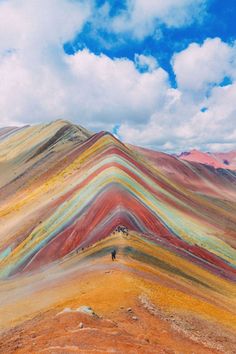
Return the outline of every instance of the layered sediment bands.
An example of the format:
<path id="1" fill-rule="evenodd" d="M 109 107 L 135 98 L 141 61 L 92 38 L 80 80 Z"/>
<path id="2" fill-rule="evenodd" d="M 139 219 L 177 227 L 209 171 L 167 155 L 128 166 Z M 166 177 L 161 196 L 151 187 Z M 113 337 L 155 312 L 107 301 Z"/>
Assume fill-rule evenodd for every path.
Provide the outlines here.
<path id="1" fill-rule="evenodd" d="M 42 266 L 61 259 L 76 250 L 87 247 L 110 235 L 117 226 L 121 224 L 134 231 L 141 233 L 144 237 L 201 266 L 222 277 L 235 281 L 236 275 L 236 259 L 235 255 L 236 235 L 236 178 L 233 173 L 229 176 L 214 169 L 207 173 L 201 165 L 193 166 L 162 153 L 157 160 L 155 154 L 151 157 L 141 151 L 124 145 L 107 132 L 91 135 L 87 131 L 65 122 L 60 121 L 54 124 L 34 128 L 28 127 L 19 130 L 7 131 L 3 140 L 0 144 L 1 150 L 0 162 L 8 166 L 5 171 L 1 171 L 3 183 L 1 191 L 0 216 L 2 225 L 2 235 L 0 241 L 0 273 L 2 277 L 38 269 Z M 185 178 L 196 180 L 195 188 L 189 188 Z M 21 142 L 22 137 L 26 137 L 26 142 Z M 223 199 L 221 191 L 225 192 Z"/>
<path id="2" fill-rule="evenodd" d="M 73 252 L 59 261 L 33 272 L 27 272 L 0 282 L 0 328 L 6 329 L 0 336 L 0 347 L 3 353 L 14 353 L 16 349 L 23 353 L 52 352 L 93 352 L 95 347 L 99 352 L 146 353 L 164 353 L 168 352 L 212 354 L 225 353 L 229 354 L 234 353 L 236 343 L 235 332 L 236 328 L 235 317 L 236 312 L 235 287 L 233 283 L 174 253 L 162 245 L 143 237 L 143 233 L 129 231 L 128 236 L 117 232 L 78 252 Z M 79 310 L 89 305 L 96 314 L 92 316 Z M 117 251 L 117 261 L 111 261 L 110 253 L 115 247 Z"/>
<path id="3" fill-rule="evenodd" d="M 234 170 L 218 169 L 191 161 L 183 161 L 173 156 L 131 146 L 126 146 L 110 134 L 105 132 L 93 134 L 66 121 L 57 121 L 50 124 L 30 127 L 0 129 L 0 332 L 0 353 L 72 352 L 117 351 L 124 353 L 163 353 L 170 352 L 187 353 L 230 354 L 235 352 L 236 308 L 235 294 L 236 266 L 236 177 Z M 79 309 L 91 307 L 96 315 L 91 315 Z M 111 261 L 111 252 L 116 248 L 117 260 Z M 119 225 L 127 228 L 128 232 L 121 233 Z"/>
<path id="4" fill-rule="evenodd" d="M 162 170 L 162 172 L 172 180 L 190 190 L 207 196 L 211 196 L 215 198 L 226 199 L 231 201 L 235 201 L 235 187 L 236 169 L 230 170 L 221 168 L 215 168 L 212 166 L 201 163 L 197 163 L 193 161 L 187 161 L 183 159 L 174 157 L 174 156 L 151 150 L 130 145 L 130 148 L 142 155 L 149 161 L 152 166 L 155 166 Z"/>

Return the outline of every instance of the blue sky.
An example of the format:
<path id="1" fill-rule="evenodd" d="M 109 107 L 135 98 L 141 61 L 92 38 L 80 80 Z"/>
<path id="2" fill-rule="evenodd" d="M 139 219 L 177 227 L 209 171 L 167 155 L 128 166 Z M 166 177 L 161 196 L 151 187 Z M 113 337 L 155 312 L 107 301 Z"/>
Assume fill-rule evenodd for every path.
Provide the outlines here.
<path id="1" fill-rule="evenodd" d="M 0 125 L 33 124 L 61 118 L 83 125 L 94 131 L 107 130 L 113 132 L 124 141 L 165 151 L 173 152 L 197 148 L 202 150 L 223 151 L 236 149 L 236 57 L 236 3 L 232 0 L 168 0 L 67 0 L 36 1 L 28 0 L 2 0 L 0 4 L 0 74 L 2 79 L 0 85 Z"/>
<path id="2" fill-rule="evenodd" d="M 109 28 L 106 30 L 97 28 L 95 29 L 92 21 L 85 24 L 82 32 L 77 36 L 64 44 L 64 49 L 67 54 L 72 55 L 79 50 L 84 48 L 88 48 L 94 53 L 99 54 L 103 53 L 112 58 L 119 58 L 126 57 L 133 60 L 136 53 L 150 55 L 155 57 L 163 68 L 168 71 L 173 86 L 176 85 L 172 68 L 170 64 L 173 54 L 187 48 L 191 42 L 203 43 L 206 38 L 220 37 L 223 41 L 231 43 L 236 39 L 236 5 L 235 0 L 229 0 L 223 5 L 221 0 L 211 0 L 206 2 L 206 12 L 200 21 L 194 22 L 190 25 L 177 28 L 171 28 L 163 24 L 156 26 L 162 33 L 158 41 L 152 33 L 141 40 L 131 39 L 129 35 L 124 36 L 121 44 L 119 39 L 120 33 L 116 34 L 109 32 Z M 126 10 L 126 1 L 118 0 L 97 0 L 96 5 L 99 10 L 106 2 L 110 4 L 111 8 L 110 12 L 110 16 L 116 16 L 122 11 Z M 110 44 L 110 46 L 104 45 L 103 40 Z M 97 36 L 94 36 L 94 30 L 97 31 Z"/>

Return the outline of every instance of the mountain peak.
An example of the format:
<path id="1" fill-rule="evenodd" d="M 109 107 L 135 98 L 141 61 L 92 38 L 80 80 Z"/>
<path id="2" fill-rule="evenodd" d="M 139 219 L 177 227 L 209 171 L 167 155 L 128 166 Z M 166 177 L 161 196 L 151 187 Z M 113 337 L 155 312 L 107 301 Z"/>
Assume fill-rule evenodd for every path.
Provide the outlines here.
<path id="1" fill-rule="evenodd" d="M 109 132 L 89 133 L 86 129 L 63 120 L 9 131 L 0 142 L 0 212 L 1 226 L 0 249 L 0 285 L 4 289 L 0 294 L 0 302 L 4 305 L 0 311 L 0 317 L 6 330 L 0 338 L 0 345 L 4 352 L 14 351 L 21 334 L 33 339 L 23 352 L 35 352 L 37 342 L 37 350 L 78 351 L 91 351 L 95 347 L 104 352 L 108 342 L 113 346 L 118 340 L 120 352 L 126 352 L 131 348 L 141 353 L 166 351 L 166 340 L 172 352 L 176 349 L 176 340 L 180 351 L 184 352 L 187 342 L 191 352 L 209 353 L 219 342 L 219 333 L 226 339 L 230 349 L 235 348 L 235 328 L 229 329 L 234 322 L 236 312 L 232 306 L 235 290 L 236 273 L 235 252 L 236 228 L 235 211 L 236 189 L 236 175 L 234 171 L 210 169 L 201 163 L 186 162 L 170 155 L 123 144 Z M 209 334 L 203 346 L 198 334 L 204 332 Z M 187 157 L 202 154 L 190 152 Z M 147 334 L 143 332 L 143 328 L 149 328 Z M 116 258 L 110 256 L 116 251 Z M 162 329 L 156 334 L 157 327 Z"/>

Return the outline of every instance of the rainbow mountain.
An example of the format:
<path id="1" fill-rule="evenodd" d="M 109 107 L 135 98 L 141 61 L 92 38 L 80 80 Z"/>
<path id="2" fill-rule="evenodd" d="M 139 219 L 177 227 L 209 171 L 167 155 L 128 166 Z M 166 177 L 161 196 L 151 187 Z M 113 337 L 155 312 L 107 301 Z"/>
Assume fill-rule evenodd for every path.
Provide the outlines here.
<path id="1" fill-rule="evenodd" d="M 189 311 L 201 316 L 203 311 L 211 322 L 217 319 L 221 323 L 219 312 L 222 306 L 223 326 L 236 326 L 233 320 L 236 310 L 235 304 L 236 256 L 236 171 L 223 168 L 217 168 L 162 153 L 124 144 L 108 132 L 92 133 L 82 127 L 66 121 L 59 120 L 48 124 L 0 129 L 0 220 L 1 226 L 0 249 L 0 277 L 4 295 L 13 293 L 18 299 L 15 303 L 22 307 L 23 296 L 19 299 L 15 288 L 20 287 L 24 295 L 39 299 L 35 294 L 28 295 L 26 284 L 37 284 L 50 274 L 56 283 L 60 277 L 64 287 L 76 267 L 82 285 L 85 277 L 84 269 L 96 279 L 105 263 L 109 270 L 111 266 L 108 258 L 114 246 L 122 263 L 111 264 L 117 271 L 137 275 L 140 283 L 160 272 L 160 279 L 155 282 L 166 286 L 175 298 L 174 291 L 188 293 L 192 307 Z M 227 347 L 212 342 L 212 332 L 205 341 L 187 336 L 192 345 L 200 345 L 196 352 L 219 351 L 234 347 L 233 328 L 226 330 Z M 21 318 L 33 318 L 40 309 L 36 305 L 32 310 L 25 310 L 19 315 L 10 315 L 11 323 L 25 325 Z M 201 310 L 194 302 L 195 296 L 200 301 L 214 305 L 216 311 Z M 58 298 L 53 303 L 49 302 L 46 307 L 40 305 L 41 312 L 58 306 Z M 118 226 L 128 228 L 128 235 L 116 231 Z M 49 297 L 48 283 L 39 291 Z M 145 295 L 134 295 L 148 307 Z M 71 293 L 64 302 L 72 301 L 75 295 L 67 289 L 65 293 Z M 95 307 L 99 301 L 89 300 Z M 148 345 L 139 352 L 148 352 Z M 171 349 L 175 347 L 167 338 Z M 149 350 L 160 350 L 154 346 Z M 121 350 L 127 350 L 127 343 Z M 171 301 L 166 294 L 166 302 Z M 134 342 L 130 348 L 136 348 Z M 8 315 L 11 310 L 8 306 Z"/>

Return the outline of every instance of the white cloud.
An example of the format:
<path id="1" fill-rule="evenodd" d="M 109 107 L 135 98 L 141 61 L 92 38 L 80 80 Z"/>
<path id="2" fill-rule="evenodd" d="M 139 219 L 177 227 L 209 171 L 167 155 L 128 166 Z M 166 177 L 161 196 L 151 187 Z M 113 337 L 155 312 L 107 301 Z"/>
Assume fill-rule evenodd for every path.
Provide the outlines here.
<path id="1" fill-rule="evenodd" d="M 231 45 L 222 42 L 220 38 L 215 38 L 213 39 L 206 39 L 202 45 L 195 43 L 190 44 L 186 49 L 181 52 L 174 55 L 173 60 L 173 68 L 176 75 L 177 84 L 180 89 L 185 90 L 200 91 L 203 95 L 209 87 L 209 85 L 220 84 L 226 76 L 232 77 L 234 69 L 236 55 L 236 48 L 235 44 Z"/>
<path id="2" fill-rule="evenodd" d="M 218 39 L 208 39 L 202 45 L 192 44 L 185 50 L 173 57 L 173 68 L 176 73 L 178 88 L 171 88 L 166 71 L 161 68 L 154 57 L 141 54 L 135 56 L 134 62 L 126 58 L 112 59 L 105 55 L 96 55 L 85 49 L 72 56 L 65 55 L 62 47 L 64 42 L 74 37 L 89 17 L 91 12 L 89 1 L 47 0 L 38 1 L 34 0 L 13 0 L 0 2 L 0 125 L 43 122 L 59 118 L 69 119 L 89 128 L 111 130 L 115 124 L 120 124 L 119 135 L 126 141 L 140 145 L 154 146 L 162 150 L 184 150 L 193 147 L 213 148 L 235 146 L 236 134 L 235 126 L 236 76 L 236 64 L 235 45 L 229 45 Z M 197 17 L 198 10 L 194 11 L 196 3 L 203 5 L 203 1 L 176 1 L 172 0 L 147 2 L 139 0 L 128 3 L 131 29 L 134 35 L 143 35 L 152 29 L 156 18 L 170 26 L 176 26 L 193 21 Z M 233 84 L 223 87 L 218 86 L 225 76 L 231 77 Z M 171 23 L 170 14 L 176 12 L 175 23 Z M 139 11 L 143 12 L 143 18 L 139 15 Z M 151 12 L 147 4 L 152 5 Z"/>
<path id="3" fill-rule="evenodd" d="M 66 114 L 68 110 L 63 104 L 63 100 L 67 94 L 63 83 L 67 75 L 64 60 L 63 42 L 72 38 L 80 30 L 90 14 L 89 1 L 47 0 L 14 0 L 0 2 L 0 75 L 1 79 L 0 86 L 0 125 L 14 124 L 18 122 L 34 122 L 54 118 L 61 114 Z"/>
<path id="4" fill-rule="evenodd" d="M 112 122 L 133 121 L 137 123 L 146 122 L 148 118 L 157 107 L 161 106 L 164 98 L 163 94 L 168 86 L 168 75 L 162 68 L 153 68 L 153 61 L 149 62 L 150 58 L 146 58 L 153 71 L 141 74 L 137 69 L 134 62 L 127 59 L 111 59 L 104 55 L 97 56 L 91 53 L 87 50 L 83 50 L 72 56 L 68 57 L 66 61 L 71 71 L 72 76 L 74 77 L 73 84 L 74 89 L 73 98 L 77 104 L 77 108 L 80 115 L 86 121 L 94 121 L 95 116 L 98 124 L 102 122 L 104 127 L 108 129 L 107 125 Z"/>
<path id="5" fill-rule="evenodd" d="M 127 9 L 114 19 L 113 24 L 113 30 L 116 32 L 129 32 L 136 38 L 140 39 L 155 32 L 157 23 L 166 25 L 169 27 L 177 27 L 186 26 L 197 20 L 201 20 L 205 13 L 205 6 L 207 2 L 206 0 L 148 0 L 127 0 Z"/>
<path id="6" fill-rule="evenodd" d="M 36 52 L 42 51 L 43 46 L 47 51 L 52 46 L 57 46 L 61 45 L 67 40 L 74 36 L 76 32 L 81 30 L 82 25 L 89 15 L 90 11 L 89 1 L 48 0 L 12 0 L 10 1 L 0 1 L 0 53 L 6 49 L 11 48 L 19 50 L 26 50 Z"/>
<path id="7" fill-rule="evenodd" d="M 141 55 L 136 57 L 140 65 L 147 65 L 149 73 L 141 74 L 134 63 L 127 59 L 111 59 L 105 55 L 97 56 L 86 50 L 81 51 L 70 57 L 64 53 L 62 46 L 65 41 L 73 37 L 80 30 L 90 14 L 87 2 L 60 0 L 43 1 L 29 0 L 24 1 L 14 0 L 10 2 L 0 2 L 0 107 L 1 125 L 28 123 L 43 121 L 64 117 L 97 129 L 110 129 L 115 121 L 130 121 L 134 119 L 138 122 L 146 121 L 157 105 L 161 105 L 168 77 L 165 71 L 158 67 L 154 57 Z"/>
<path id="8" fill-rule="evenodd" d="M 202 102 L 197 103 L 187 95 L 181 94 L 177 91 L 175 100 L 171 100 L 167 93 L 164 109 L 153 113 L 147 125 L 139 126 L 131 125 L 127 123 L 120 126 L 119 135 L 126 141 L 134 144 L 143 145 L 151 147 L 154 146 L 158 149 L 169 151 L 185 151 L 189 149 L 196 148 L 209 151 L 236 149 L 236 110 L 235 106 L 236 92 L 236 83 L 223 87 L 216 87 L 212 90 L 211 95 Z M 204 113 L 200 109 L 204 103 L 208 108 Z"/>
<path id="9" fill-rule="evenodd" d="M 200 148 L 206 150 L 215 150 L 220 147 L 222 151 L 231 148 L 236 148 L 236 84 L 235 80 L 236 64 L 236 52 L 234 44 L 230 45 L 223 42 L 218 38 L 214 39 L 207 39 L 202 46 L 195 43 L 191 44 L 187 49 L 175 55 L 173 59 L 173 68 L 176 74 L 178 89 L 167 89 L 164 94 L 164 101 L 162 109 L 158 109 L 151 114 L 148 124 L 141 126 L 130 126 L 128 122 L 120 126 L 119 134 L 124 140 L 135 144 L 151 146 L 155 146 L 160 149 L 168 150 L 172 151 L 177 150 L 181 151 L 193 148 Z M 224 87 L 219 85 L 227 75 L 233 82 Z"/>
<path id="10" fill-rule="evenodd" d="M 146 71 L 151 72 L 153 71 L 159 66 L 157 61 L 154 57 L 150 55 L 136 54 L 134 60 L 137 68 L 142 71 Z"/>
<path id="11" fill-rule="evenodd" d="M 163 69 L 159 68 L 154 69 L 151 62 L 152 71 L 141 74 L 133 61 L 126 59 L 112 59 L 104 55 L 96 55 L 85 49 L 72 56 L 61 54 L 60 65 L 53 65 L 50 61 L 45 65 L 38 61 L 35 68 L 29 67 L 16 51 L 3 58 L 0 64 L 0 73 L 2 80 L 0 87 L 1 124 L 5 125 L 9 122 L 14 122 L 20 119 L 26 123 L 50 120 L 61 117 L 65 117 L 81 124 L 98 129 L 111 129 L 114 122 L 120 122 L 125 121 L 146 122 L 148 118 L 157 107 L 162 105 L 165 91 L 168 86 L 168 75 Z"/>

